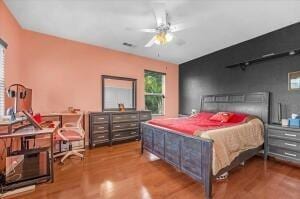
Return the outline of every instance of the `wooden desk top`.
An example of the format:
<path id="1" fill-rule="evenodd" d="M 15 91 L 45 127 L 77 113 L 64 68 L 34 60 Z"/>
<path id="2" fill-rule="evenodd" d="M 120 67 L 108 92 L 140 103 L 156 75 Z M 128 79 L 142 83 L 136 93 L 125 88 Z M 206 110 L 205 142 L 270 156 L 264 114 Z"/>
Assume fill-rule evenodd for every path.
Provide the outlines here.
<path id="1" fill-rule="evenodd" d="M 41 115 L 42 117 L 53 116 L 78 116 L 85 113 L 81 112 L 72 113 L 68 112 L 53 112 L 51 113 L 42 113 Z"/>
<path id="2" fill-rule="evenodd" d="M 4 134 L 0 135 L 0 139 L 16 137 L 33 136 L 38 135 L 42 135 L 51 134 L 55 132 L 58 129 L 60 122 L 56 121 L 54 121 L 54 128 L 44 128 L 41 130 L 34 128 L 34 126 L 29 126 L 18 130 L 13 133 L 8 134 Z"/>
<path id="3" fill-rule="evenodd" d="M 19 118 L 15 118 L 17 119 L 13 121 L 0 121 L 0 126 L 6 126 L 11 125 L 24 121 L 28 120 L 27 119 L 26 117 L 17 117 Z"/>

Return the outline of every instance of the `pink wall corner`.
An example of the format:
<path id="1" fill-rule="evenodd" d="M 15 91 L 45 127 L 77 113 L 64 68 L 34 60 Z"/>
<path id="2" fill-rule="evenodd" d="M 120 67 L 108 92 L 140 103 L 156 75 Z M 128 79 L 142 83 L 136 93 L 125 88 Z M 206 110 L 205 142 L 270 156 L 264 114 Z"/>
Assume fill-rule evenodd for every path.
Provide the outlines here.
<path id="1" fill-rule="evenodd" d="M 22 33 L 22 70 L 25 86 L 33 89 L 33 107 L 35 111 L 42 112 L 60 111 L 65 110 L 70 106 L 76 107 L 86 111 L 101 111 L 101 75 L 109 75 L 135 78 L 138 80 L 137 91 L 137 109 L 144 109 L 144 69 L 166 73 L 166 105 L 165 110 L 166 116 L 171 117 L 177 116 L 178 112 L 178 65 L 121 52 L 54 37 L 30 31 L 24 30 Z"/>
<path id="2" fill-rule="evenodd" d="M 0 0 L 0 38 L 4 40 L 9 45 L 5 52 L 5 83 L 6 87 L 14 83 L 22 83 L 21 58 L 21 39 L 22 29 L 14 17 L 9 11 L 5 4 Z M 5 102 L 5 107 L 12 107 L 12 100 L 6 97 Z"/>

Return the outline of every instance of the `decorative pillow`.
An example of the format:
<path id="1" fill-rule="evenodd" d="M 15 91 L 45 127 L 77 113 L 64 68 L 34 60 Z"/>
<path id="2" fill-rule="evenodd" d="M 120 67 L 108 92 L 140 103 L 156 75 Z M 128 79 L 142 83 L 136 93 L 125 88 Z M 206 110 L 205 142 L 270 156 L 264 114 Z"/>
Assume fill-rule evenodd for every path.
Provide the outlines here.
<path id="1" fill-rule="evenodd" d="M 219 112 L 213 115 L 213 116 L 208 119 L 210 120 L 217 121 L 226 123 L 227 122 L 234 116 L 234 113 L 228 112 Z"/>
<path id="2" fill-rule="evenodd" d="M 246 120 L 249 116 L 249 115 L 241 113 L 234 113 L 234 115 L 230 118 L 228 122 L 233 123 L 238 123 L 245 122 L 248 120 Z"/>

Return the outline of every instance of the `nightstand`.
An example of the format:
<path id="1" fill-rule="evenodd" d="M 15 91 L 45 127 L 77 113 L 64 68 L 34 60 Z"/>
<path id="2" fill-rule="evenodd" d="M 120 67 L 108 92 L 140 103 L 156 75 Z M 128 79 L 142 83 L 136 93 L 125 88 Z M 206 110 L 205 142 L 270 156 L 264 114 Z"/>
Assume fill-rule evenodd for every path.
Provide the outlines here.
<path id="1" fill-rule="evenodd" d="M 279 125 L 271 124 L 270 124 L 266 126 L 266 130 L 265 151 L 266 157 L 269 156 L 277 158 L 283 160 L 295 163 L 300 164 L 300 128 L 283 127 Z"/>

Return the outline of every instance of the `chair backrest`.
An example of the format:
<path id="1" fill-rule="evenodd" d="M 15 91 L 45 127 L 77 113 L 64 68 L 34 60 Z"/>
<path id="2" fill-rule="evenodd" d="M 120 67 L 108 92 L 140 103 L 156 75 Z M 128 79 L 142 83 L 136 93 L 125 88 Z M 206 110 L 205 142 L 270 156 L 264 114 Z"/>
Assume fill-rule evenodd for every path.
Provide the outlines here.
<path id="1" fill-rule="evenodd" d="M 81 113 L 79 118 L 78 119 L 76 123 L 76 127 L 81 128 L 82 128 L 82 122 L 84 114 L 85 113 Z"/>

